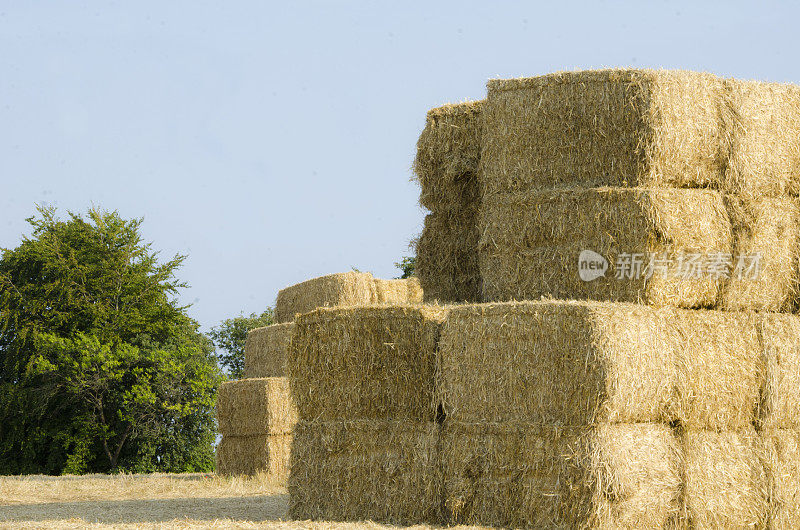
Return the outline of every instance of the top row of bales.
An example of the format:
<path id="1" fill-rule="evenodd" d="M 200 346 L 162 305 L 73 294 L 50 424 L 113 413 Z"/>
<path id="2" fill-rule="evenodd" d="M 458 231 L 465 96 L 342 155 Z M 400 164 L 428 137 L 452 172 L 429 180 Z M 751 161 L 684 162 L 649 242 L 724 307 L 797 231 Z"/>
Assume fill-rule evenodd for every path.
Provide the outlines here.
<path id="1" fill-rule="evenodd" d="M 418 272 L 428 301 L 495 301 L 547 297 L 627 301 L 696 308 L 791 310 L 796 306 L 800 249 L 800 213 L 796 199 L 800 186 L 800 90 L 797 86 L 723 79 L 708 74 L 678 71 L 606 70 L 555 74 L 535 78 L 489 81 L 487 100 L 442 107 L 429 112 L 426 127 L 419 140 L 415 171 L 422 188 L 420 203 L 430 209 L 418 246 Z M 725 276 L 679 279 L 674 269 L 665 273 L 668 279 L 644 278 L 637 282 L 605 277 L 588 283 L 578 278 L 578 254 L 586 248 L 600 253 L 613 264 L 621 253 L 659 254 L 676 261 L 685 254 L 738 257 L 760 255 L 760 279 L 743 281 Z"/>

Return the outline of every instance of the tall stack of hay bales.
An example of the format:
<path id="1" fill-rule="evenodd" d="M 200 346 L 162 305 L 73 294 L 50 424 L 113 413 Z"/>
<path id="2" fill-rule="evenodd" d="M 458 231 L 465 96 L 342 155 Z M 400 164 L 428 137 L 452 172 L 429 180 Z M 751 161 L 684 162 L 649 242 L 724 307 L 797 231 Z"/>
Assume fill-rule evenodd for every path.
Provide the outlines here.
<path id="1" fill-rule="evenodd" d="M 297 317 L 289 354 L 290 387 L 299 414 L 289 485 L 291 515 L 298 518 L 351 520 L 368 519 L 394 523 L 453 523 L 542 528 L 800 527 L 800 319 L 797 315 L 800 248 L 800 88 L 723 79 L 711 75 L 680 71 L 604 70 L 489 82 L 487 100 L 433 109 L 420 138 L 415 168 L 422 190 L 420 202 L 430 210 L 418 247 L 418 272 L 426 301 L 479 302 L 448 306 L 372 306 L 319 309 Z M 630 255 L 645 256 L 660 267 L 655 275 L 613 274 Z M 592 251 L 612 269 L 582 278 L 577 264 L 584 251 Z M 737 278 L 737 256 L 759 254 L 760 276 Z M 714 257 L 715 263 L 689 264 L 687 256 Z"/>
<path id="2" fill-rule="evenodd" d="M 448 314 L 438 351 L 438 390 L 445 415 L 440 442 L 446 513 L 451 522 L 540 527 L 795 527 L 800 525 L 800 427 L 794 418 L 800 398 L 800 320 L 796 315 L 800 277 L 800 87 L 725 79 L 706 74 L 679 71 L 607 70 L 553 74 L 535 78 L 490 81 L 473 136 L 480 141 L 474 201 L 481 301 L 539 300 L 456 307 Z M 419 144 L 417 168 L 425 207 L 437 211 L 420 166 L 437 128 L 430 115 Z M 582 279 L 577 263 L 583 250 L 599 254 L 611 271 Z M 660 264 L 660 274 L 613 274 L 633 254 Z M 451 238 L 444 248 L 460 240 L 428 216 L 422 238 Z M 744 255 L 759 259 L 757 277 L 738 277 L 735 270 Z M 452 283 L 447 270 L 428 267 L 430 285 Z M 692 254 L 706 258 L 699 273 L 680 275 Z M 420 244 L 418 262 L 435 261 L 437 252 Z M 442 169 L 438 174 L 440 183 L 450 183 Z M 463 301 L 461 297 L 444 295 L 440 300 Z"/>
<path id="3" fill-rule="evenodd" d="M 280 482 L 287 480 L 290 463 L 290 453 L 297 413 L 289 388 L 287 356 L 295 324 L 293 320 L 296 314 L 308 312 L 320 306 L 407 303 L 422 302 L 421 288 L 416 278 L 405 280 L 386 280 L 374 278 L 370 273 L 347 272 L 320 277 L 285 288 L 279 292 L 275 310 L 276 324 L 251 330 L 248 334 L 245 346 L 244 379 L 224 383 L 220 388 L 217 405 L 219 430 L 223 437 L 217 449 L 217 469 L 220 474 L 234 475 L 267 472 Z"/>

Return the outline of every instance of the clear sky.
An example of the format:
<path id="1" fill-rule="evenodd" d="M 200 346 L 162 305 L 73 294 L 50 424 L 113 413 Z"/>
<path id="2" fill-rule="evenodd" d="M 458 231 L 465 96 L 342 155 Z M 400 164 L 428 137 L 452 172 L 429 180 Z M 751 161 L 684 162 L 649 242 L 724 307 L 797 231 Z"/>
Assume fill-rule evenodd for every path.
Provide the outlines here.
<path id="1" fill-rule="evenodd" d="M 388 278 L 399 274 L 392 264 L 406 253 L 409 240 L 421 230 L 424 212 L 417 204 L 418 189 L 410 180 L 415 145 L 428 108 L 449 102 L 483 98 L 488 78 L 531 76 L 564 69 L 623 66 L 695 69 L 728 76 L 800 83 L 798 8 L 787 4 L 759 2 L 399 2 L 155 2 L 32 2 L 0 0 L 0 247 L 15 247 L 29 228 L 24 221 L 39 202 L 82 213 L 93 205 L 144 219 L 144 236 L 166 255 L 189 254 L 179 277 L 192 285 L 181 297 L 205 329 L 225 318 L 273 306 L 278 289 L 310 277 L 357 268 Z"/>

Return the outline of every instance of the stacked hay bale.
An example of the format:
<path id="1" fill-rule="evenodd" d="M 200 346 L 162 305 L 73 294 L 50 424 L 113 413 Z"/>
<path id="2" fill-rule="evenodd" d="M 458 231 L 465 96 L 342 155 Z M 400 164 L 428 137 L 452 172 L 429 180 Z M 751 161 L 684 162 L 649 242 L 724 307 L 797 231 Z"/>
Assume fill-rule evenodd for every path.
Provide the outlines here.
<path id="1" fill-rule="evenodd" d="M 535 527 L 796 527 L 800 522 L 800 433 L 796 419 L 800 378 L 800 319 L 787 313 L 797 307 L 800 234 L 797 196 L 800 161 L 800 87 L 728 80 L 691 72 L 616 70 L 556 74 L 530 79 L 490 81 L 488 97 L 479 107 L 480 149 L 475 200 L 481 298 L 487 302 L 550 299 L 538 301 L 454 307 L 447 318 L 439 348 L 438 392 L 445 416 L 440 442 L 446 513 L 452 522 Z M 615 267 L 628 254 L 660 259 L 662 275 L 597 275 L 588 281 L 579 275 L 578 260 L 583 250 L 595 251 Z M 759 253 L 760 273 L 756 279 L 735 277 L 736 258 Z M 724 272 L 704 262 L 699 274 L 680 275 L 691 255 L 723 259 Z M 447 285 L 448 270 L 428 268 L 429 284 Z M 428 217 L 424 232 L 457 239 Z M 423 137 L 436 130 L 430 116 Z M 434 253 L 420 247 L 420 262 Z"/>
<path id="2" fill-rule="evenodd" d="M 643 302 L 701 308 L 784 310 L 796 304 L 800 231 L 798 227 L 797 170 L 800 165 L 800 88 L 723 79 L 695 72 L 634 70 L 607 70 L 553 74 L 535 78 L 490 81 L 484 110 L 479 178 L 481 211 L 479 255 L 484 302 L 547 297 Z M 719 277 L 716 281 L 650 282 L 622 282 L 612 277 L 586 283 L 578 278 L 577 257 L 581 249 L 594 250 L 614 263 L 621 253 L 657 254 L 673 261 L 690 254 L 738 256 L 761 252 L 762 271 L 758 282 Z"/>
<path id="3" fill-rule="evenodd" d="M 293 518 L 353 521 L 372 520 L 403 524 L 441 521 L 442 480 L 439 473 L 437 407 L 435 396 L 436 345 L 445 311 L 437 307 L 398 305 L 334 308 L 323 308 L 298 316 L 290 350 L 290 381 L 300 420 L 296 428 L 288 487 L 290 495 L 290 514 Z"/>
<path id="4" fill-rule="evenodd" d="M 425 217 L 425 226 L 418 242 L 416 267 L 427 301 L 457 302 L 470 301 L 476 302 L 481 300 L 481 283 L 477 252 L 479 236 L 477 221 L 480 204 L 477 174 L 480 157 L 481 135 L 480 117 L 483 101 L 478 101 L 439 107 L 428 112 L 425 128 L 420 136 L 414 167 L 416 177 L 421 187 L 420 204 L 432 212 Z"/>
<path id="5" fill-rule="evenodd" d="M 347 272 L 322 276 L 293 285 L 279 291 L 276 302 L 275 315 L 277 323 L 291 322 L 297 314 L 305 313 L 320 307 L 363 305 L 382 303 L 389 304 L 422 303 L 423 294 L 419 282 L 416 277 L 405 280 L 388 280 L 376 279 L 369 273 Z"/>
<path id="6" fill-rule="evenodd" d="M 251 330 L 248 334 L 245 346 L 244 379 L 223 383 L 218 396 L 218 415 L 219 431 L 223 436 L 217 450 L 217 469 L 220 474 L 254 474 L 264 470 L 280 481 L 285 481 L 288 476 L 290 461 L 290 452 L 297 412 L 289 390 L 287 356 L 295 324 L 292 320 L 295 314 L 307 312 L 319 306 L 333 306 L 378 303 L 385 304 L 422 302 L 421 288 L 416 278 L 405 280 L 384 280 L 375 278 L 369 273 L 348 272 L 320 277 L 288 287 L 279 292 L 275 310 L 277 324 Z"/>
<path id="7" fill-rule="evenodd" d="M 266 471 L 277 480 L 286 480 L 289 470 L 288 465 L 294 425 L 297 420 L 297 414 L 291 397 L 287 377 L 269 377 L 267 378 L 245 379 L 226 382 L 219 389 L 217 407 L 219 431 L 223 436 L 217 448 L 217 473 L 227 475 L 253 475 L 260 471 Z"/>

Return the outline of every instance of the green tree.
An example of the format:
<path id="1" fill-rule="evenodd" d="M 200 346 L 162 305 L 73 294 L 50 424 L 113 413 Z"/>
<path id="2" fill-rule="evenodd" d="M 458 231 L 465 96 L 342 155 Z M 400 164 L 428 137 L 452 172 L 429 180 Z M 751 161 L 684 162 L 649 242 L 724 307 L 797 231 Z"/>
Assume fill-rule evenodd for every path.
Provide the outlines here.
<path id="1" fill-rule="evenodd" d="M 406 279 L 411 277 L 415 275 L 415 261 L 417 259 L 413 256 L 404 256 L 400 262 L 395 262 L 394 264 L 402 273 L 399 279 Z"/>
<path id="2" fill-rule="evenodd" d="M 247 335 L 251 329 L 271 325 L 274 321 L 272 308 L 268 308 L 260 314 L 252 313 L 248 316 L 241 315 L 237 317 L 224 320 L 219 325 L 212 328 L 209 335 L 217 349 L 217 354 L 220 363 L 228 372 L 231 378 L 236 379 L 242 377 L 244 366 L 244 352 Z"/>
<path id="3" fill-rule="evenodd" d="M 14 250 L 3 249 L 0 259 L 0 473 L 77 473 L 119 470 L 138 471 L 201 471 L 213 469 L 214 399 L 221 378 L 211 344 L 174 298 L 184 285 L 174 275 L 185 259 L 182 255 L 161 263 L 149 244 L 143 243 L 140 233 L 141 220 L 123 220 L 117 213 L 90 209 L 87 218 L 71 213 L 65 222 L 56 218 L 54 209 L 38 208 L 39 215 L 27 219 L 34 231 Z"/>

